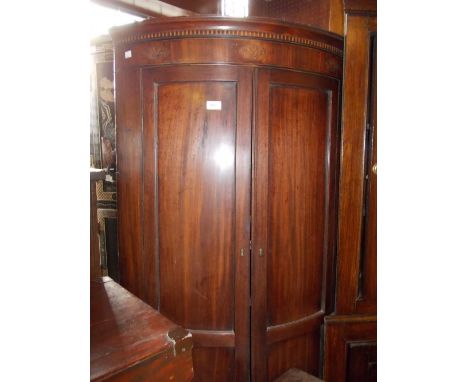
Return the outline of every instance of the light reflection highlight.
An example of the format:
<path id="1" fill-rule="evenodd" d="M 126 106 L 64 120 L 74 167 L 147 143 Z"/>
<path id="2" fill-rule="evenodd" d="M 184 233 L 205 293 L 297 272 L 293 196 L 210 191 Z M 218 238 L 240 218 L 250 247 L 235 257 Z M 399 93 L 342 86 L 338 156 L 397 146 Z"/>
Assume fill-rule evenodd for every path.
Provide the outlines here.
<path id="1" fill-rule="evenodd" d="M 218 168 L 222 171 L 232 167 L 234 163 L 234 151 L 232 145 L 222 144 L 218 148 L 213 155 L 213 159 Z"/>

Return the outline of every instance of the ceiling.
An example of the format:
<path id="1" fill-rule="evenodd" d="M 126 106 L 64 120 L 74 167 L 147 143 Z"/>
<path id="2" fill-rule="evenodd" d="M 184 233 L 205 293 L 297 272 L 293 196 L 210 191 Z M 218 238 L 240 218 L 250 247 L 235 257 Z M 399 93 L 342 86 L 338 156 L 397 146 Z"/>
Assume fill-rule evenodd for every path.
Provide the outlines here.
<path id="1" fill-rule="evenodd" d="M 200 14 L 223 14 L 223 10 L 230 9 L 232 13 L 224 13 L 228 15 L 243 16 L 242 11 L 239 15 L 239 7 L 246 9 L 249 16 L 265 17 L 303 24 L 316 27 L 343 35 L 343 0 L 163 0 L 91 0 L 97 3 L 145 18 L 167 16 L 186 16 Z M 372 1 L 370 0 L 358 0 L 362 1 Z"/>
<path id="2" fill-rule="evenodd" d="M 189 10 L 197 13 L 204 14 L 221 14 L 221 0 L 165 0 L 166 2 L 181 8 Z"/>

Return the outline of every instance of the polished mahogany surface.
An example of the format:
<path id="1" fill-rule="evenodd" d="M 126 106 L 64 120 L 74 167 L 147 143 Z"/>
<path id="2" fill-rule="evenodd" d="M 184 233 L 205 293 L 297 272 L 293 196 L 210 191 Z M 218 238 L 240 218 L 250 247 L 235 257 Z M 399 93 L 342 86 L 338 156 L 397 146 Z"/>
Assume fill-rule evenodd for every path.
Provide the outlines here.
<path id="1" fill-rule="evenodd" d="M 158 196 L 159 226 L 165 228 L 159 230 L 160 272 L 160 294 L 159 308 L 162 313 L 191 329 L 231 330 L 234 323 L 234 274 L 233 269 L 235 228 L 234 224 L 235 212 L 235 153 L 236 87 L 234 82 L 187 83 L 163 84 L 158 86 L 157 100 L 158 130 L 157 138 L 158 152 Z M 206 100 L 216 100 L 222 103 L 222 110 L 206 110 Z"/>
<path id="2" fill-rule="evenodd" d="M 327 116 L 328 97 L 326 93 L 312 88 L 296 88 L 285 85 L 278 85 L 270 89 L 270 108 L 269 165 L 268 236 L 270 237 L 268 251 L 268 285 L 267 300 L 271 302 L 268 307 L 268 323 L 273 326 L 300 319 L 318 312 L 321 308 L 321 277 L 323 268 L 324 222 L 325 218 L 323 214 L 325 201 L 324 193 L 325 183 L 324 163 L 326 150 Z"/>
<path id="3" fill-rule="evenodd" d="M 195 381 L 271 381 L 293 366 L 317 375 L 320 371 L 320 347 L 323 316 L 333 310 L 333 292 L 339 127 L 339 97 L 342 68 L 342 39 L 336 35 L 311 28 L 259 19 L 190 18 L 146 22 L 112 30 L 115 47 L 117 111 L 117 133 L 121 276 L 123 285 L 176 323 L 191 331 L 194 343 L 193 357 Z"/>
<path id="4" fill-rule="evenodd" d="M 190 381 L 193 375 L 191 355 L 192 342 L 191 335 L 186 331 L 173 323 L 127 291 L 108 277 L 91 281 L 91 337 L 91 381 L 148 381 L 161 380 Z"/>

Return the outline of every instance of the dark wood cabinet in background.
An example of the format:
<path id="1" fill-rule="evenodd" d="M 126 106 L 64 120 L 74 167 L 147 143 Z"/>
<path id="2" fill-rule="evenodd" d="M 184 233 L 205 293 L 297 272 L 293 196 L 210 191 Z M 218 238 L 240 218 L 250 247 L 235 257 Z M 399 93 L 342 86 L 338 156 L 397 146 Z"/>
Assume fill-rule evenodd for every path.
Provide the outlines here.
<path id="1" fill-rule="evenodd" d="M 191 331 L 194 343 L 193 356 L 195 381 L 271 381 L 290 368 L 298 368 L 315 375 L 321 375 L 322 328 L 325 315 L 333 313 L 340 129 L 340 101 L 343 41 L 339 36 L 318 30 L 262 19 L 235 19 L 214 17 L 161 19 L 114 29 L 112 35 L 115 46 L 120 276 L 122 285 L 176 323 Z"/>
<path id="2" fill-rule="evenodd" d="M 326 336 L 324 366 L 324 379 L 328 382 L 377 382 L 377 328 L 376 317 L 372 315 L 342 315 L 340 316 L 329 316 L 325 319 L 326 325 Z"/>
<path id="3" fill-rule="evenodd" d="M 325 333 L 324 378 L 327 382 L 349 382 L 376 381 L 377 320 L 377 144 L 377 35 L 376 4 L 375 0 L 345 0 L 345 44 L 342 123 L 342 143 L 340 185 L 336 293 L 336 315 L 326 318 Z"/>

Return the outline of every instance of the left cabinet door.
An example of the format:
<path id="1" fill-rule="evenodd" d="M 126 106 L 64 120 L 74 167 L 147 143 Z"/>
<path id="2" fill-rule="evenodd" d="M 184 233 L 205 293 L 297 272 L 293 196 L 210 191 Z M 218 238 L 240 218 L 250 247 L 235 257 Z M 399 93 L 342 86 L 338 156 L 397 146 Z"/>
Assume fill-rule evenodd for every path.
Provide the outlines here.
<path id="1" fill-rule="evenodd" d="M 249 304 L 250 174 L 251 152 L 250 124 L 252 73 L 248 68 L 198 65 L 150 68 L 141 69 L 137 83 L 140 111 L 133 113 L 135 126 L 141 125 L 141 140 L 122 141 L 119 146 L 134 145 L 135 156 L 141 151 L 141 171 L 139 204 L 126 200 L 120 211 L 124 220 L 127 212 L 140 206 L 140 229 L 134 228 L 135 232 L 141 232 L 139 252 L 121 252 L 124 277 L 132 290 L 141 288 L 144 299 L 170 319 L 192 332 L 194 340 L 193 354 L 195 381 L 247 381 L 249 365 Z M 118 165 L 128 159 L 121 157 Z M 139 264 L 135 268 L 128 264 Z"/>

